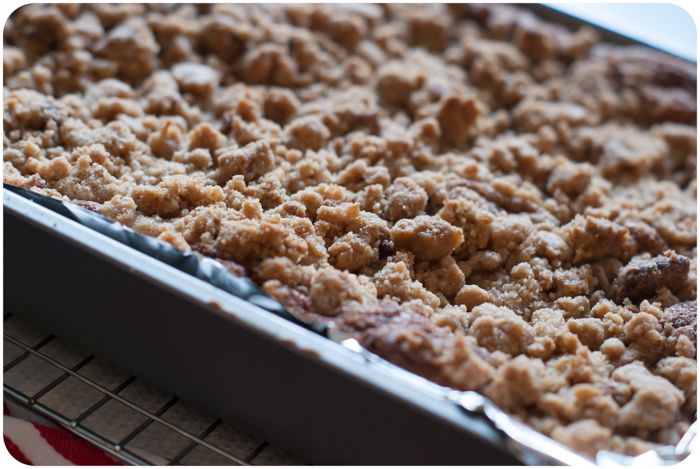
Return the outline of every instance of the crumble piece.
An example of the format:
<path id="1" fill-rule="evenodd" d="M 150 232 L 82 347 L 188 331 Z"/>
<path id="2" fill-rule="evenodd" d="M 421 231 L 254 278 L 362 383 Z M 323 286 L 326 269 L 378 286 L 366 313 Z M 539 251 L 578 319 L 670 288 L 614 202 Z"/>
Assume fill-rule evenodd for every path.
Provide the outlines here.
<path id="1" fill-rule="evenodd" d="M 175 79 L 183 92 L 190 93 L 202 97 L 208 97 L 212 95 L 218 84 L 219 78 L 218 73 L 212 68 L 206 65 L 194 63 L 179 63 L 172 67 L 172 72 Z"/>
<path id="2" fill-rule="evenodd" d="M 524 352 L 529 344 L 534 340 L 534 332 L 528 323 L 508 308 L 498 307 L 490 303 L 476 305 L 472 310 L 472 320 L 469 330 L 470 335 L 476 338 L 479 344 L 491 351 L 498 350 L 516 356 Z"/>
<path id="3" fill-rule="evenodd" d="M 218 179 L 223 182 L 230 180 L 234 175 L 243 175 L 246 181 L 253 181 L 274 168 L 274 156 L 267 142 L 262 141 L 260 142 L 252 142 L 241 148 L 229 147 L 220 149 L 217 153 L 216 157 L 218 168 Z"/>
<path id="4" fill-rule="evenodd" d="M 463 232 L 440 218 L 421 215 L 412 219 L 401 219 L 392 227 L 390 232 L 394 244 L 400 249 L 410 250 L 419 260 L 438 260 L 448 255 L 463 242 L 464 238 Z"/>
<path id="5" fill-rule="evenodd" d="M 612 379 L 629 385 L 632 392 L 631 399 L 620 409 L 618 426 L 623 427 L 643 429 L 658 429 L 666 426 L 677 418 L 681 406 L 685 399 L 683 393 L 664 378 L 652 374 L 645 366 L 638 362 L 634 362 L 618 369 L 612 373 Z"/>
<path id="6" fill-rule="evenodd" d="M 290 123 L 285 129 L 288 135 L 287 144 L 293 148 L 297 148 L 301 150 L 318 150 L 323 147 L 330 136 L 330 132 L 318 116 L 311 115 L 298 118 Z"/>
<path id="7" fill-rule="evenodd" d="M 385 192 L 386 199 L 384 213 L 387 220 L 394 222 L 403 218 L 414 218 L 423 212 L 428 202 L 428 197 L 424 189 L 415 182 L 409 178 L 404 177 L 400 177 L 395 179 Z"/>

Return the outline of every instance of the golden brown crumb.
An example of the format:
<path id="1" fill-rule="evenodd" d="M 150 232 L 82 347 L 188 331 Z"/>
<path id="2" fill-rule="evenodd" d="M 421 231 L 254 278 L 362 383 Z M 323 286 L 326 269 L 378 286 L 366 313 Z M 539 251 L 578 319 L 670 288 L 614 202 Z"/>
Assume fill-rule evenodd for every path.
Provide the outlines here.
<path id="1" fill-rule="evenodd" d="M 329 316 L 340 314 L 344 306 L 351 302 L 358 302 L 362 300 L 362 287 L 355 278 L 341 271 L 331 268 L 326 268 L 318 273 L 318 275 L 312 281 L 310 292 L 310 299 L 313 306 L 319 313 Z"/>
<path id="2" fill-rule="evenodd" d="M 396 246 L 400 249 L 410 250 L 419 260 L 435 260 L 440 259 L 448 255 L 463 242 L 464 238 L 462 231 L 456 228 L 440 218 L 422 215 L 411 219 L 401 219 L 391 228 L 391 236 Z"/>
<path id="3" fill-rule="evenodd" d="M 218 173 L 218 179 L 223 183 L 229 180 L 236 175 L 243 175 L 246 181 L 253 181 L 274 168 L 274 157 L 268 143 L 262 142 L 250 143 L 241 148 L 229 147 L 220 149 L 217 153 Z"/>
<path id="4" fill-rule="evenodd" d="M 493 300 L 490 294 L 485 290 L 476 285 L 466 285 L 460 289 L 455 298 L 455 303 L 466 305 L 470 309 L 483 303 L 492 302 Z"/>

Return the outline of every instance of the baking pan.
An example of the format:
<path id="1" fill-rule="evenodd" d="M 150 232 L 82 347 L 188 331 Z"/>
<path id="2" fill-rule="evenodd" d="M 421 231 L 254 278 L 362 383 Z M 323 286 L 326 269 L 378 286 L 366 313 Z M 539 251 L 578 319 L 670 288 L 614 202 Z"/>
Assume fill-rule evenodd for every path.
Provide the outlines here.
<path id="1" fill-rule="evenodd" d="M 504 413 L 478 392 L 461 392 L 439 386 L 389 363 L 329 327 L 321 330 L 281 316 L 273 300 L 262 301 L 255 289 L 231 288 L 227 291 L 186 273 L 199 262 L 161 241 L 144 236 L 77 205 L 54 200 L 24 189 L 3 188 L 5 235 L 5 288 L 4 307 L 86 350 L 108 360 L 157 387 L 174 394 L 186 402 L 237 423 L 243 429 L 256 434 L 313 463 L 396 464 L 550 464 L 595 465 L 588 460 Z M 695 423 L 680 444 L 632 457 L 606 452 L 597 454 L 597 464 L 660 464 L 676 462 L 686 456 L 697 427 Z M 155 254 L 158 259 L 135 248 Z"/>
<path id="2" fill-rule="evenodd" d="M 508 451 L 501 435 L 485 418 L 463 412 L 454 403 L 389 378 L 378 369 L 366 366 L 366 359 L 361 355 L 81 225 L 4 189 L 4 309 L 26 318 L 95 355 L 103 357 L 157 387 L 174 394 L 186 402 L 237 423 L 239 427 L 276 443 L 296 456 L 313 463 L 398 464 L 513 464 L 518 462 Z"/>
<path id="3" fill-rule="evenodd" d="M 157 387 L 174 394 L 190 404 L 236 422 L 240 428 L 263 437 L 310 463 L 389 464 L 593 464 L 509 417 L 476 393 L 446 390 L 369 354 L 351 340 L 332 341 L 313 331 L 229 293 L 16 194 L 4 189 L 4 309 L 26 318 L 95 355 L 103 357 Z M 694 430 L 678 445 L 634 458 L 606 453 L 599 454 L 597 464 L 659 464 L 677 461 L 685 455 Z M 539 14 L 564 23 L 582 22 L 543 6 L 529 6 Z M 604 39 L 631 44 L 635 42 L 604 30 Z"/>

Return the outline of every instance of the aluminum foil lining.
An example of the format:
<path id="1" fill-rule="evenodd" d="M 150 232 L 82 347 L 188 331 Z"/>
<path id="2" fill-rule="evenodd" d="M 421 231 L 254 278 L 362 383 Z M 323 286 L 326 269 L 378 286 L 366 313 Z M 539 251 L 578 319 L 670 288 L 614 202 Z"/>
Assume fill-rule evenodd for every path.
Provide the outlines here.
<path id="1" fill-rule="evenodd" d="M 689 455 L 698 430 L 698 421 L 694 422 L 679 443 L 675 446 L 667 446 L 635 456 L 631 456 L 601 450 L 593 460 L 584 457 L 504 412 L 485 396 L 473 391 L 459 391 L 439 385 L 397 366 L 362 347 L 359 342 L 336 329 L 333 324 L 313 324 L 290 313 L 278 302 L 265 294 L 249 279 L 234 276 L 219 262 L 193 252 L 183 252 L 163 241 L 141 234 L 110 219 L 75 204 L 50 198 L 29 190 L 5 184 L 5 189 L 31 200 L 40 205 L 191 275 L 196 277 L 270 312 L 320 334 L 363 357 L 368 365 L 388 377 L 419 389 L 435 397 L 448 400 L 465 412 L 481 416 L 489 421 L 502 435 L 505 446 L 523 463 L 531 465 L 570 465 L 580 467 L 642 467 L 677 464 Z"/>
<path id="2" fill-rule="evenodd" d="M 481 415 L 488 419 L 503 436 L 506 445 L 514 455 L 524 463 L 530 465 L 569 465 L 579 467 L 645 467 L 677 464 L 689 455 L 698 429 L 698 421 L 694 422 L 679 443 L 675 446 L 667 446 L 635 456 L 631 456 L 607 451 L 600 451 L 594 460 L 584 457 L 504 412 L 491 401 L 480 393 L 472 391 L 459 391 L 439 385 L 403 369 L 363 348 L 356 339 L 346 337 L 330 326 L 328 336 L 346 348 L 362 355 L 369 365 L 394 379 L 418 388 L 434 396 L 449 400 L 466 412 Z"/>

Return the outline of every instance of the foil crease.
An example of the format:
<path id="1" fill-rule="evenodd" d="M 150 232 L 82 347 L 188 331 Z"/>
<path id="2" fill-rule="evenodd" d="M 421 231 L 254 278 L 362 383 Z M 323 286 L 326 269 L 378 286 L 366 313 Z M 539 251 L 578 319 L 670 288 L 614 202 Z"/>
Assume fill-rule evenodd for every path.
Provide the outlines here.
<path id="1" fill-rule="evenodd" d="M 567 465 L 581 467 L 640 467 L 670 465 L 679 463 L 689 455 L 698 430 L 698 421 L 694 422 L 679 443 L 675 446 L 667 446 L 635 456 L 631 456 L 607 451 L 600 451 L 594 460 L 584 457 L 504 412 L 486 397 L 474 391 L 459 391 L 439 385 L 397 366 L 362 347 L 357 340 L 338 330 L 332 323 L 326 324 L 311 323 L 288 312 L 280 303 L 266 295 L 250 279 L 234 276 L 223 264 L 194 252 L 184 252 L 165 242 L 139 233 L 115 221 L 75 204 L 47 197 L 30 190 L 4 184 L 4 188 L 100 233 L 249 302 L 265 310 L 322 335 L 361 356 L 369 366 L 373 367 L 389 378 L 405 383 L 435 397 L 448 400 L 464 412 L 478 415 L 486 419 L 499 431 L 508 450 L 526 465 Z"/>

